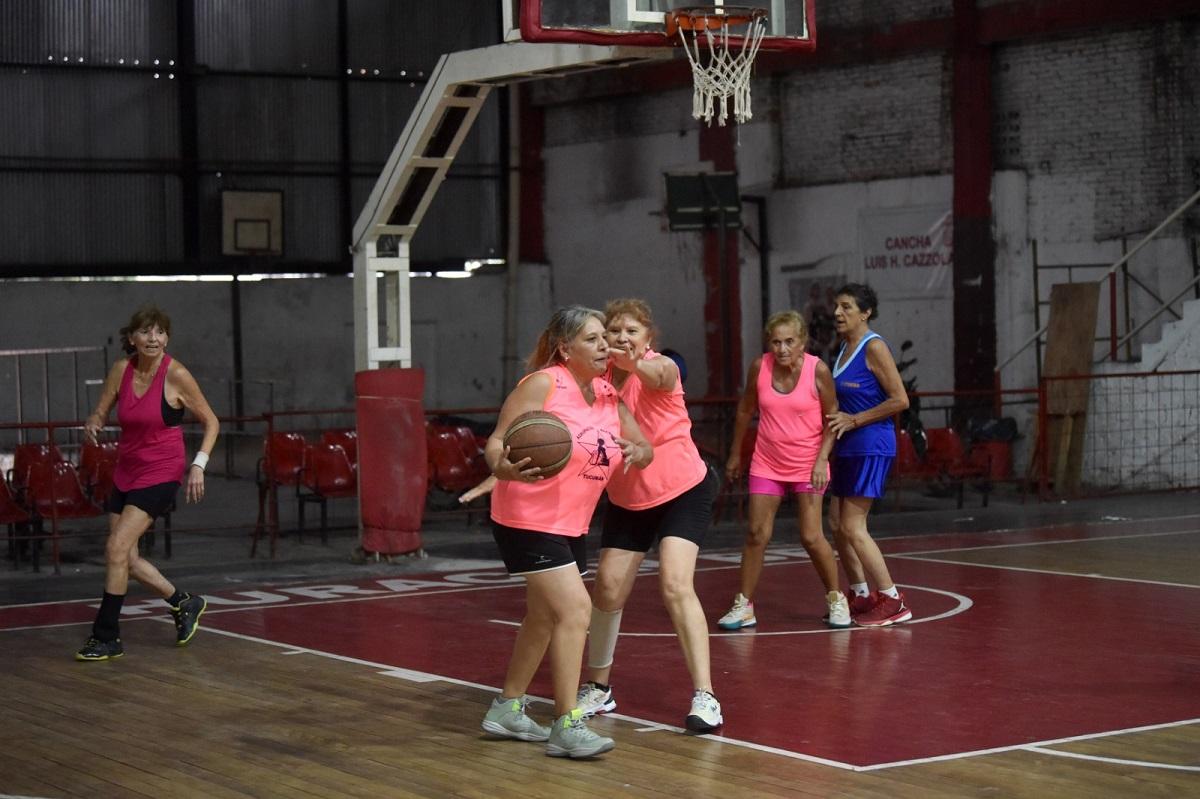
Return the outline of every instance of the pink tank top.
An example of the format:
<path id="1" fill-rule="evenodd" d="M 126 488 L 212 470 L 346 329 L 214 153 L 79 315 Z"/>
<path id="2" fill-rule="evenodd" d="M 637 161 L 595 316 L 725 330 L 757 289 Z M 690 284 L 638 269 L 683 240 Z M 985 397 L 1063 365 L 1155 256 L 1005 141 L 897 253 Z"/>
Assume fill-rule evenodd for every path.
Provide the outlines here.
<path id="1" fill-rule="evenodd" d="M 654 461 L 644 469 L 619 470 L 614 473 L 608 487 L 609 498 L 616 505 L 633 511 L 657 506 L 677 497 L 702 482 L 707 474 L 707 469 L 691 437 L 691 424 L 684 401 L 684 390 L 679 380 L 671 391 L 658 391 L 647 388 L 636 375 L 630 374 L 619 391 L 621 398 L 632 413 L 642 432 L 654 448 Z M 657 354 L 648 350 L 643 358 L 650 359 Z"/>
<path id="2" fill-rule="evenodd" d="M 165 381 L 171 358 L 165 352 L 150 386 L 142 397 L 135 397 L 133 388 L 134 362 L 136 355 L 131 358 L 126 366 L 118 392 L 117 415 L 121 430 L 118 448 L 118 459 L 114 474 L 114 484 L 120 491 L 124 492 L 169 482 L 181 482 L 186 465 L 185 451 L 181 425 L 169 426 L 163 420 Z"/>
<path id="3" fill-rule="evenodd" d="M 596 378 L 591 382 L 596 401 L 589 407 L 572 375 L 565 366 L 555 365 L 540 371 L 552 377 L 552 388 L 543 405 L 543 409 L 556 415 L 566 424 L 573 437 L 572 454 L 567 466 L 554 477 L 531 483 L 503 480 L 498 482 L 492 496 L 491 519 L 503 525 L 514 528 L 577 537 L 587 534 L 590 521 L 601 494 L 612 476 L 622 468 L 622 452 L 614 439 L 620 434 L 619 400 L 616 390 L 604 379 Z"/>
<path id="4" fill-rule="evenodd" d="M 808 482 L 821 444 L 824 423 L 822 409 L 815 383 L 817 357 L 806 353 L 800 375 L 794 388 L 784 395 L 772 386 L 772 373 L 775 360 L 773 353 L 765 353 L 763 357 L 756 383 L 759 407 L 759 419 L 755 449 L 750 466 L 749 474 L 785 482 Z"/>

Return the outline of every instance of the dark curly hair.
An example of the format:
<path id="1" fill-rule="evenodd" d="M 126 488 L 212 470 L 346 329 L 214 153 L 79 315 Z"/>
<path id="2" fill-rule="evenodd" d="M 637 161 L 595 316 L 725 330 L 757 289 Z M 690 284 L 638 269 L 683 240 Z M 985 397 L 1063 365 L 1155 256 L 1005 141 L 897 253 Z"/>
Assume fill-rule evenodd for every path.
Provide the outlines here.
<path id="1" fill-rule="evenodd" d="M 868 321 L 874 321 L 878 315 L 878 301 L 875 291 L 867 284 L 850 283 L 843 286 L 837 290 L 835 296 L 847 295 L 852 297 L 860 310 L 868 313 Z"/>

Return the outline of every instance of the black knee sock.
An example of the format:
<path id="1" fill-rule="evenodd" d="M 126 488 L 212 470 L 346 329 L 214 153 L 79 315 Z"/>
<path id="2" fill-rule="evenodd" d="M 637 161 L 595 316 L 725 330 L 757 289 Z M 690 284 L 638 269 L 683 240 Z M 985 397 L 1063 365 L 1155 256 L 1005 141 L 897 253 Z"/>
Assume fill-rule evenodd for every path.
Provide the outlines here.
<path id="1" fill-rule="evenodd" d="M 92 628 L 92 635 L 99 640 L 107 642 L 116 640 L 120 637 L 119 628 L 119 619 L 125 595 L 118 595 L 104 592 L 101 604 Z"/>
<path id="2" fill-rule="evenodd" d="M 171 597 L 165 599 L 164 601 L 173 608 L 178 608 L 183 601 L 189 597 L 189 594 L 176 590 Z"/>

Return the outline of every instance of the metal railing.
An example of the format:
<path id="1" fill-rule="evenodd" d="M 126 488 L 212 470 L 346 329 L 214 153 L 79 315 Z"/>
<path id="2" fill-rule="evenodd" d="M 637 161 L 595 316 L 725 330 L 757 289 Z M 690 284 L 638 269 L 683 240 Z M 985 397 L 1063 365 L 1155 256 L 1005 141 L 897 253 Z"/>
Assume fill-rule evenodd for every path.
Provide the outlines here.
<path id="1" fill-rule="evenodd" d="M 1117 336 L 1117 289 L 1116 272 L 1126 266 L 1133 257 L 1200 200 L 1200 191 L 1197 191 L 1143 238 L 1131 249 L 1109 267 L 1100 279 L 1109 281 L 1110 346 L 1108 354 L 1096 363 L 1111 359 L 1115 360 L 1120 346 L 1142 330 L 1200 281 L 1200 276 L 1189 282 L 1187 286 L 1170 300 L 1162 303 L 1152 314 L 1150 318 L 1135 330 L 1119 340 Z M 995 367 L 994 374 L 998 386 L 1001 371 L 1044 335 L 1049 326 L 1049 320 L 1044 324 L 1005 359 Z"/>

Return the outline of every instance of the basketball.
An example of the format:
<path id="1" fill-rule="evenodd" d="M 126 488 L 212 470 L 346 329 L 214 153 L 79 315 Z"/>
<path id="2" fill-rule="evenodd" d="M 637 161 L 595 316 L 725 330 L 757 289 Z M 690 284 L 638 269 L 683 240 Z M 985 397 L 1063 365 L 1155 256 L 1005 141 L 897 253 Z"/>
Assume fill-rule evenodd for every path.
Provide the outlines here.
<path id="1" fill-rule="evenodd" d="M 571 433 L 563 421 L 551 413 L 539 410 L 525 413 L 517 417 L 506 431 L 503 441 L 510 449 L 508 459 L 515 464 L 527 457 L 532 458 L 528 466 L 541 467 L 543 476 L 549 477 L 557 474 L 568 464 L 572 450 Z"/>

